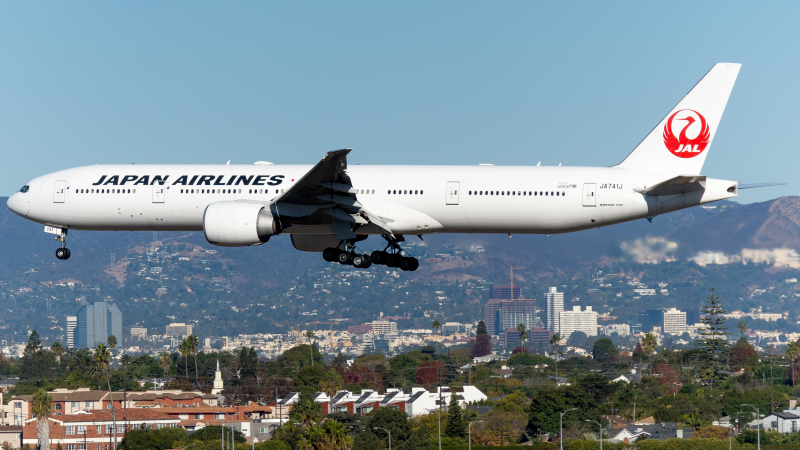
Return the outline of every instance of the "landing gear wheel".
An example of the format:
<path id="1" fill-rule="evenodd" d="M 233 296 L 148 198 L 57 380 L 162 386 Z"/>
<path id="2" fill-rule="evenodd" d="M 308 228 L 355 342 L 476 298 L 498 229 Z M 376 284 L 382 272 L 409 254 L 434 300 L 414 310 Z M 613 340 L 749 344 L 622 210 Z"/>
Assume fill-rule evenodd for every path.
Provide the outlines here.
<path id="1" fill-rule="evenodd" d="M 406 271 L 410 270 L 411 264 L 411 258 L 405 257 L 403 257 L 400 261 L 399 268 L 404 271 Z"/>
<path id="2" fill-rule="evenodd" d="M 417 270 L 419 266 L 419 262 L 417 258 L 408 258 L 409 260 L 409 266 L 408 271 L 413 271 Z"/>
<path id="3" fill-rule="evenodd" d="M 56 255 L 57 259 L 64 260 L 65 260 L 69 258 L 70 254 L 69 250 L 65 248 L 58 248 L 56 251 Z"/>
<path id="4" fill-rule="evenodd" d="M 64 249 L 66 252 L 66 257 L 63 259 L 69 259 L 71 255 L 71 253 L 69 249 L 68 248 L 64 248 Z"/>
<path id="5" fill-rule="evenodd" d="M 352 259 L 353 257 L 353 253 L 349 252 L 342 252 L 337 256 L 337 260 L 340 264 L 345 265 L 352 265 L 353 263 Z"/>
<path id="6" fill-rule="evenodd" d="M 371 253 L 370 258 L 372 263 L 380 265 L 385 265 L 388 254 L 387 252 L 383 251 L 376 250 Z"/>
<path id="7" fill-rule="evenodd" d="M 322 253 L 324 260 L 328 262 L 332 262 L 337 261 L 337 258 L 341 250 L 340 250 L 336 248 L 330 248 L 330 247 L 325 249 Z"/>
<path id="8" fill-rule="evenodd" d="M 363 256 L 365 259 L 364 263 L 360 266 L 360 268 L 365 269 L 369 268 L 372 264 L 372 262 L 369 256 L 369 255 L 364 254 Z"/>
<path id="9" fill-rule="evenodd" d="M 395 254 L 387 254 L 385 265 L 388 267 L 392 267 L 394 268 L 399 267 L 402 260 L 402 256 Z"/>
<path id="10" fill-rule="evenodd" d="M 365 255 L 357 254 L 352 257 L 352 263 L 354 267 L 359 268 L 363 268 L 364 264 L 368 261 L 368 259 Z"/>

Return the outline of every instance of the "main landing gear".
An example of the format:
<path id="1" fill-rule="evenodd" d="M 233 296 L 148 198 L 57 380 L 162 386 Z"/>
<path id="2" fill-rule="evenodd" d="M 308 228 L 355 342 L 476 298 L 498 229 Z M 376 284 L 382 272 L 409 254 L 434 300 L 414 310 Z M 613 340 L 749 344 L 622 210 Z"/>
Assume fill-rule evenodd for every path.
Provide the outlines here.
<path id="1" fill-rule="evenodd" d="M 61 247 L 56 250 L 56 255 L 57 259 L 64 260 L 69 259 L 71 254 L 70 250 L 66 246 L 66 241 L 67 229 L 61 229 L 61 233 L 56 236 L 55 240 L 61 242 Z"/>
<path id="2" fill-rule="evenodd" d="M 399 268 L 405 271 L 415 271 L 419 266 L 418 258 L 401 256 L 403 251 L 399 246 L 397 239 L 384 236 L 388 242 L 387 246 L 383 251 L 375 250 L 370 255 L 355 253 L 355 243 L 345 241 L 343 244 L 346 250 L 336 247 L 332 247 L 328 248 L 323 251 L 323 258 L 329 262 L 338 262 L 343 265 L 353 265 L 354 267 L 366 269 L 373 264 L 384 265 L 388 267 Z"/>

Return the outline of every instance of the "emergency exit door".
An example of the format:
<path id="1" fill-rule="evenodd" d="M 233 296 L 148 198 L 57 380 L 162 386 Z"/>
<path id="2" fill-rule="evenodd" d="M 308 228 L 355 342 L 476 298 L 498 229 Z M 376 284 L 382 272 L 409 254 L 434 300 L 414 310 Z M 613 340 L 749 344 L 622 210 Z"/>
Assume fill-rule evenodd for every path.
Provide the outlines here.
<path id="1" fill-rule="evenodd" d="M 583 206 L 588 207 L 596 207 L 596 189 L 597 183 L 585 183 L 583 189 Z"/>
<path id="2" fill-rule="evenodd" d="M 446 205 L 459 205 L 459 194 L 460 182 L 448 182 L 447 186 L 447 190 Z"/>
<path id="3" fill-rule="evenodd" d="M 157 184 L 153 186 L 153 196 L 152 203 L 165 203 L 165 193 L 166 187 L 162 184 Z"/>
<path id="4" fill-rule="evenodd" d="M 65 203 L 65 197 L 67 181 L 60 180 L 56 181 L 55 185 L 53 203 Z"/>

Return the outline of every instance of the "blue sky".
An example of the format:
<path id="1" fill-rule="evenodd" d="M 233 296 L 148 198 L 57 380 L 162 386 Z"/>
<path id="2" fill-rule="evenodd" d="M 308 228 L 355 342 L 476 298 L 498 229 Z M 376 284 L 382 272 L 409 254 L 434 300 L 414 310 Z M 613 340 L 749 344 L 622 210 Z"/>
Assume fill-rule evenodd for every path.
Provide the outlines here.
<path id="1" fill-rule="evenodd" d="M 786 181 L 788 186 L 745 191 L 738 201 L 746 203 L 799 193 L 795 175 L 800 162 L 795 134 L 800 117 L 799 2 L 186 2 L 0 2 L 0 147 L 5 161 L 0 167 L 0 195 L 8 195 L 37 175 L 69 167 L 99 163 L 251 163 L 261 159 L 278 163 L 315 163 L 329 150 L 354 146 L 349 163 L 414 164 L 593 165 L 618 164 L 715 62 L 739 62 L 743 67 L 703 170 L 708 176 L 745 182 Z"/>

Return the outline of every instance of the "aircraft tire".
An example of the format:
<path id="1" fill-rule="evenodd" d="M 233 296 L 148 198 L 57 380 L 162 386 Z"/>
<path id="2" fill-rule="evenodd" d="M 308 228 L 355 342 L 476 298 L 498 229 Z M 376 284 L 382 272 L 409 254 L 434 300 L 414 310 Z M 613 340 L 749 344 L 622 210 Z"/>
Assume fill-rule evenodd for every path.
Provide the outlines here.
<path id="1" fill-rule="evenodd" d="M 337 256 L 337 257 L 336 261 L 343 265 L 353 264 L 352 263 L 352 255 L 351 253 L 342 251 Z"/>
<path id="2" fill-rule="evenodd" d="M 71 255 L 71 251 L 67 248 L 63 249 L 66 251 L 66 257 L 63 259 L 69 259 Z"/>
<path id="3" fill-rule="evenodd" d="M 354 267 L 359 268 L 363 268 L 364 264 L 368 261 L 366 255 L 358 254 L 357 254 L 352 257 L 352 263 Z"/>
<path id="4" fill-rule="evenodd" d="M 65 248 L 58 248 L 56 251 L 56 255 L 57 259 L 63 260 L 67 259 L 67 252 Z"/>
<path id="5" fill-rule="evenodd" d="M 401 262 L 402 258 L 400 255 L 394 254 L 387 254 L 385 265 L 388 267 L 392 267 L 395 268 L 399 267 Z"/>
<path id="6" fill-rule="evenodd" d="M 404 271 L 406 271 L 410 270 L 411 264 L 411 258 L 405 257 L 403 257 L 400 261 L 399 268 Z"/>
<path id="7" fill-rule="evenodd" d="M 370 256 L 371 255 L 364 254 L 365 261 L 364 262 L 361 266 L 360 268 L 365 269 L 369 268 L 372 264 L 372 262 Z"/>
<path id="8" fill-rule="evenodd" d="M 372 263 L 380 265 L 385 265 L 386 263 L 386 257 L 388 256 L 388 252 L 376 250 L 371 253 L 370 258 Z"/>
<path id="9" fill-rule="evenodd" d="M 410 258 L 409 272 L 410 271 L 414 271 L 418 269 L 419 265 L 419 260 L 416 258 Z"/>
<path id="10" fill-rule="evenodd" d="M 328 262 L 333 262 L 337 260 L 337 257 L 340 251 L 341 250 L 334 248 L 330 247 L 325 249 L 322 253 L 323 259 Z"/>

